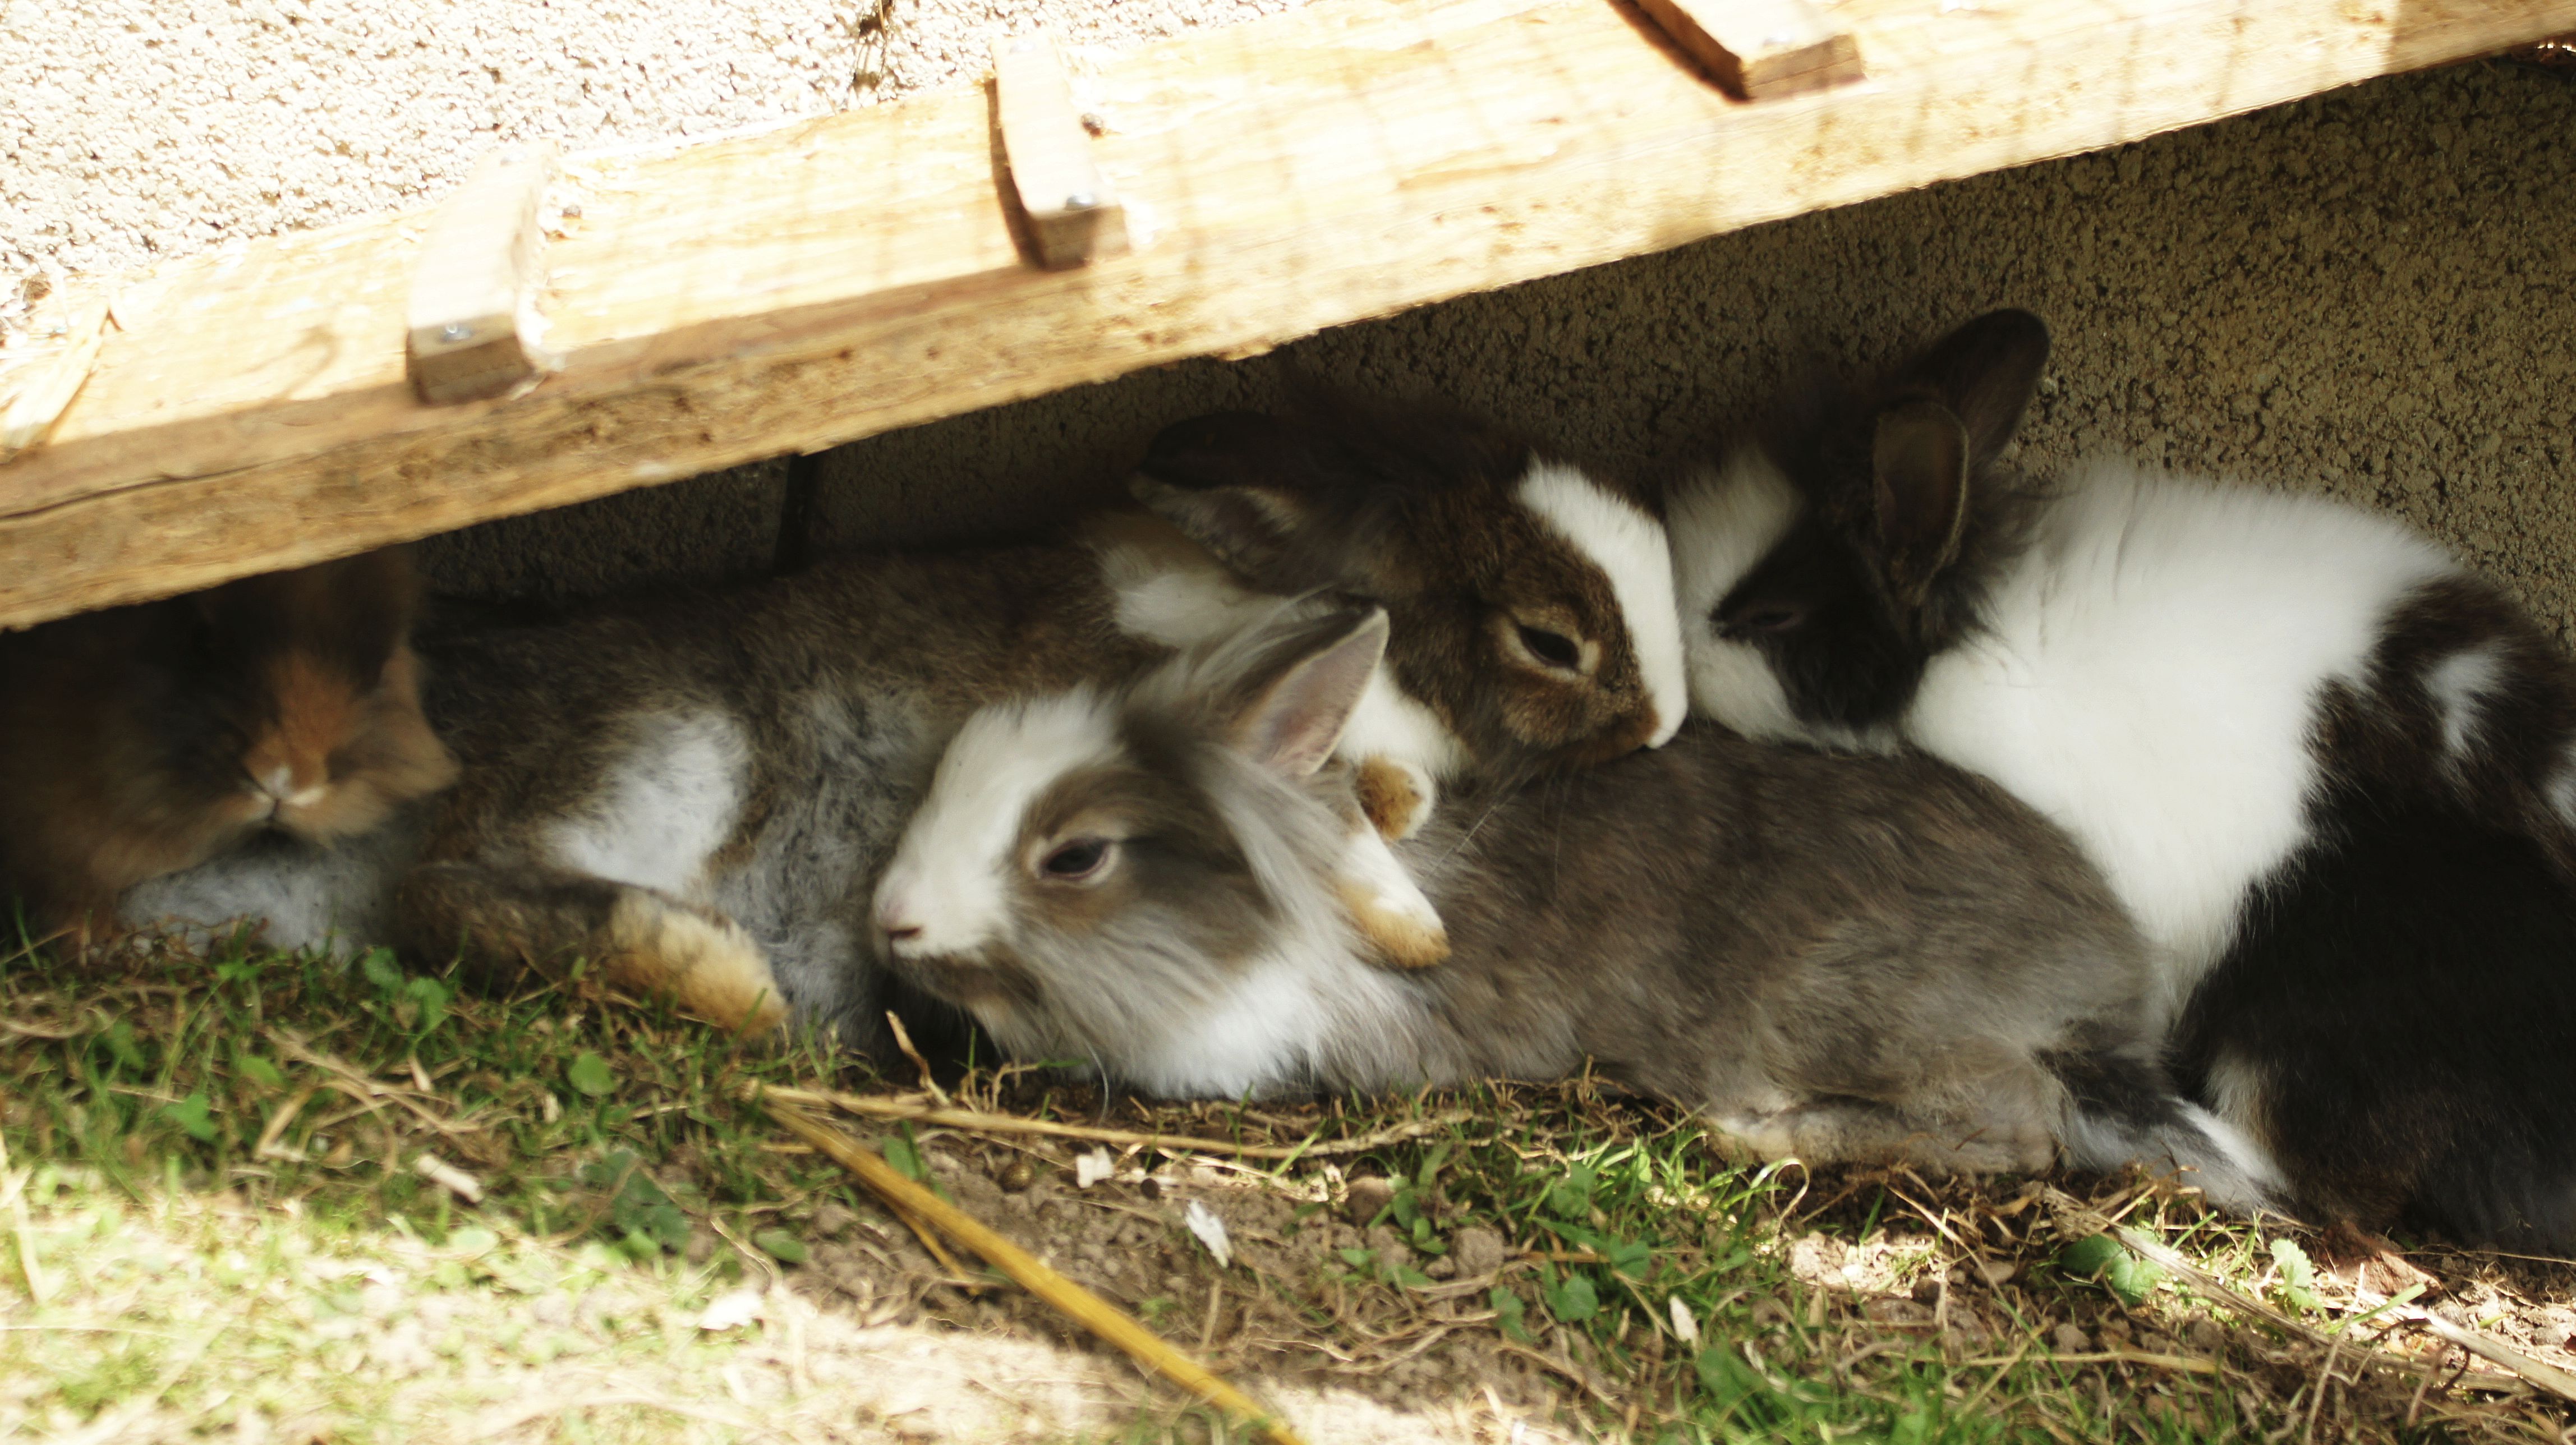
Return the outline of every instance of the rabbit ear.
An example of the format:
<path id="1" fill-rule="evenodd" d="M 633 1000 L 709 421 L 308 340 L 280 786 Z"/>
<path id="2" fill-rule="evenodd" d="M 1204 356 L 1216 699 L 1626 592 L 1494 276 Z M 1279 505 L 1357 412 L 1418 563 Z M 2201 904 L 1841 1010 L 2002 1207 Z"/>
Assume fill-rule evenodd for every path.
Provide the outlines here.
<path id="1" fill-rule="evenodd" d="M 1291 596 L 1333 585 L 1340 579 L 1329 550 L 1316 545 L 1311 535 L 1318 498 L 1333 483 L 1334 471 L 1309 429 L 1259 413 L 1235 412 L 1202 416 L 1174 424 L 1157 435 L 1129 486 L 1138 501 L 1203 546 L 1258 588 Z"/>
<path id="2" fill-rule="evenodd" d="M 1921 399 L 1886 409 L 1877 419 L 1873 441 L 1873 498 L 1881 564 L 1897 597 L 1909 606 L 1920 605 L 1938 573 L 1956 559 L 1967 516 L 1971 442 L 1963 423 L 1937 402 Z"/>
<path id="3" fill-rule="evenodd" d="M 2036 388 L 2051 348 L 2047 325 L 2033 313 L 2017 309 L 2000 309 L 1975 318 L 1946 335 L 1908 367 L 1900 383 L 1901 395 L 1935 397 L 1961 425 L 1968 439 L 1968 472 L 1972 475 L 1989 465 L 2010 441 Z"/>
<path id="4" fill-rule="evenodd" d="M 1334 752 L 1384 653 L 1390 624 L 1383 608 L 1335 612 L 1286 629 L 1238 685 L 1226 733 L 1228 743 L 1237 751 L 1281 777 L 1299 780 L 1313 774 Z"/>

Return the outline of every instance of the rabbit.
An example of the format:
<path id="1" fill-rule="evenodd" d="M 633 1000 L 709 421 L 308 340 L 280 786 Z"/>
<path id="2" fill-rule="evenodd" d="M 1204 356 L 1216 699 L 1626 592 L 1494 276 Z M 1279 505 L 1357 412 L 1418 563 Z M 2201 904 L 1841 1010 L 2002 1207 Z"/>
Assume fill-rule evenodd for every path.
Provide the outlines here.
<path id="1" fill-rule="evenodd" d="M 393 883 L 417 858 L 433 812 L 435 797 L 398 807 L 373 829 L 327 840 L 305 840 L 274 832 L 260 834 L 198 865 L 134 885 L 116 900 L 116 915 L 126 933 L 179 941 L 201 953 L 213 951 L 247 924 L 255 924 L 258 942 L 271 949 L 313 953 L 345 963 L 369 947 L 383 946 L 393 938 Z"/>
<path id="2" fill-rule="evenodd" d="M 1524 785 L 1478 783 L 1446 800 L 1397 851 L 1447 922 L 1454 953 L 1437 971 L 1378 971 L 1360 957 L 1330 884 L 1339 822 L 1354 782 L 1336 752 L 1391 630 L 1376 606 L 1276 623 L 1170 660 L 1125 691 L 1090 687 L 985 707 L 961 726 L 875 891 L 875 935 L 891 969 L 968 1011 L 1021 1059 L 1088 1060 L 1115 1080 L 1163 1095 L 1215 1098 L 1446 1085 L 1497 1075 L 1558 1078 L 1593 1060 L 1613 1078 L 1697 1110 L 1754 1158 L 1906 1164 L 1952 1172 L 2041 1169 L 2063 1151 L 2081 1165 L 2187 1167 L 2214 1201 L 2252 1211 L 2270 1197 L 2223 1127 L 2172 1094 L 2147 1020 L 2145 945 L 2071 841 L 1998 789 L 1921 755 L 1848 759 L 1759 744 L 1701 722 L 1663 746 Z"/>
<path id="3" fill-rule="evenodd" d="M 1343 820 L 1343 893 L 1383 962 L 1426 965 L 1446 950 L 1440 921 L 1383 840 L 1447 780 L 1479 767 L 1514 770 L 1570 764 L 1666 736 L 1687 707 L 1661 523 L 1622 485 L 1547 462 L 1527 445 L 1460 418 L 1402 416 L 1402 448 L 1352 434 L 1372 423 L 1347 413 L 1324 419 L 1180 424 L 1155 440 L 1136 485 L 1152 509 L 1099 515 L 1053 541 L 961 552 L 844 556 L 752 585 L 616 601 L 551 626 L 503 629 L 439 648 L 431 707 L 465 766 L 383 909 L 403 950 L 501 977 L 561 957 L 590 957 L 615 984 L 673 996 L 697 1013 L 746 1028 L 769 1028 L 789 1010 L 884 1058 L 887 981 L 867 944 L 866 895 L 951 730 L 984 701 L 1133 673 L 1173 649 L 1263 617 L 1284 601 L 1195 540 L 1328 552 L 1344 519 L 1451 506 L 1476 520 L 1455 537 L 1428 525 L 1344 537 L 1377 573 L 1352 578 L 1474 620 L 1468 638 L 1428 625 L 1394 647 L 1351 737 L 1375 786 Z M 1519 631 L 1491 619 L 1523 614 L 1548 627 L 1562 659 L 1532 656 Z M 1293 466 L 1256 446 L 1301 429 L 1317 435 Z M 375 905 L 333 898 L 321 912 L 364 917 Z M 1439 554 L 1474 547 L 1484 562 L 1454 565 Z M 1348 501 L 1360 493 L 1396 499 L 1372 508 Z"/>
<path id="4" fill-rule="evenodd" d="M 1997 782 L 2075 836 L 2156 945 L 2155 1008 L 2185 1089 L 2257 1144 L 2303 1210 L 2376 1228 L 2407 1222 L 2476 1242 L 2568 1250 L 2576 1237 L 2576 903 L 2565 831 L 2576 792 L 2576 668 L 2512 600 L 2400 524 L 2327 499 L 2152 472 L 2116 458 L 2085 461 L 2051 484 L 2021 477 L 1999 461 L 2041 376 L 2049 334 L 2037 316 L 2005 309 L 1968 321 L 1874 389 L 1804 407 L 1766 438 L 1694 473 L 1669 498 L 1695 710 L 1755 736 L 1869 750 L 1914 747 Z"/>
<path id="5" fill-rule="evenodd" d="M 395 809 L 439 791 L 455 777 L 455 763 L 421 711 L 419 666 L 408 639 L 419 590 L 405 554 L 392 549 L 226 584 L 209 591 L 55 621 L 0 639 L 0 894 L 16 892 L 39 932 L 113 933 L 117 894 L 145 880 L 189 868 L 264 831 L 316 842 L 369 833 Z"/>

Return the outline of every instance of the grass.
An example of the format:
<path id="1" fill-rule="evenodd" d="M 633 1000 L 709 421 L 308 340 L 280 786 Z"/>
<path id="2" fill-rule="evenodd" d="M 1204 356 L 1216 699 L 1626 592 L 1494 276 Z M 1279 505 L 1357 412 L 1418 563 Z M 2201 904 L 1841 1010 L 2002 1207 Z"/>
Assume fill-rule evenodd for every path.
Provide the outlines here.
<path id="1" fill-rule="evenodd" d="M 785 1141 L 737 1101 L 749 1084 L 887 1090 L 814 1045 L 742 1045 L 665 1011 L 572 986 L 480 999 L 373 957 L 349 967 L 234 946 L 82 965 L 21 948 L 0 967 L 0 1432 L 101 1441 L 232 1430 L 342 1439 L 562 1439 L 961 1438 L 1219 1439 L 1224 1427 L 1095 1353 L 1080 1359 L 1079 1404 L 975 1416 L 954 1378 L 886 1372 L 899 1336 L 988 1394 L 1040 1396 L 1066 1375 L 1063 1329 L 1024 1296 L 938 1264 L 823 1159 Z M 870 1123 L 892 1158 L 1245 1383 L 1314 1412 L 1355 1395 L 1426 1418 L 1425 1438 L 1462 1438 L 1515 1419 L 1523 1438 L 1598 1435 L 1656 1441 L 2559 1440 L 2566 1411 L 2496 1372 L 2411 1373 L 2402 1359 L 2461 1361 L 2402 1328 L 2309 1258 L 2317 1241 L 2219 1220 L 2137 1181 L 1957 1181 L 1732 1167 L 1698 1123 L 1595 1082 L 1316 1107 L 1155 1107 L 1008 1070 L 959 1085 L 970 1106 L 1250 1142 L 1350 1139 L 1409 1118 L 1429 1123 L 1404 1143 L 1269 1162 L 1131 1145 L 1110 1150 L 1111 1180 L 1083 1188 L 1069 1176 L 1081 1143 Z M 2538 1265 L 2420 1254 L 2458 1308 L 2538 1350 L 2561 1343 L 2567 1279 Z M 2234 1315 L 2096 1232 L 2095 1215 L 2142 1228 L 2208 1271 L 2337 1337 L 2327 1348 Z M 1222 1267 L 1179 1224 L 1184 1194 L 1231 1222 L 1239 1257 Z"/>

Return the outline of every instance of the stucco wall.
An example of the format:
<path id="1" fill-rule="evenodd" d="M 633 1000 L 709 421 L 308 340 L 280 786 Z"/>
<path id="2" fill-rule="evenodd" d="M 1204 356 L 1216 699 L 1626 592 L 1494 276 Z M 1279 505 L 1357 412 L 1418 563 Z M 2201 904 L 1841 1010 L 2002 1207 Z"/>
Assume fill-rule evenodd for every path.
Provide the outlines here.
<path id="1" fill-rule="evenodd" d="M 1331 332 L 1247 363 L 1187 363 L 855 443 L 824 456 L 819 531 L 825 542 L 902 544 L 974 538 L 1003 517 L 1035 525 L 1114 494 L 1123 466 L 1163 422 L 1268 395 L 1282 362 L 1371 388 L 1448 393 L 1502 419 L 1586 449 L 1665 455 L 1741 417 L 1809 358 L 1868 360 L 1991 304 L 2026 304 L 2051 319 L 2059 345 L 2023 454 L 2044 466 L 2096 447 L 2324 491 L 2404 514 L 2507 582 L 2566 633 L 2576 616 L 2576 86 L 2562 76 L 2488 61 L 2398 78 L 2096 155 L 1975 178 Z M 785 469 L 775 463 L 458 534 L 430 546 L 434 570 L 460 586 L 583 589 L 675 571 L 710 574 L 761 567 L 773 542 Z"/>

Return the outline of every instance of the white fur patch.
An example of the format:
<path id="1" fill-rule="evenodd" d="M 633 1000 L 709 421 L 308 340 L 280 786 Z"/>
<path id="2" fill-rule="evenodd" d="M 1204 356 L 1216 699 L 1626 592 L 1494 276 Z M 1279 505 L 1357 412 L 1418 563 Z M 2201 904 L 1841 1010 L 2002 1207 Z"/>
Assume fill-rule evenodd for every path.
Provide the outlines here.
<path id="1" fill-rule="evenodd" d="M 1381 661 L 1347 722 L 1335 754 L 1352 761 L 1380 755 L 1408 765 L 1435 779 L 1453 779 L 1467 772 L 1471 761 L 1458 740 L 1436 713 L 1401 688 L 1387 664 Z"/>
<path id="2" fill-rule="evenodd" d="M 2223 1157 L 2245 1178 L 2265 1190 L 2277 1194 L 2284 1186 L 2284 1178 L 2277 1164 L 2249 1132 L 2223 1117 L 2192 1104 L 2183 1103 L 2181 1112 L 2214 1143 Z"/>
<path id="3" fill-rule="evenodd" d="M 2562 820 L 2576 825 L 2576 745 L 2563 750 L 2558 765 L 2545 787 L 2547 800 Z"/>
<path id="4" fill-rule="evenodd" d="M 1017 836 L 1028 806 L 1048 787 L 1076 768 L 1111 762 L 1120 754 L 1112 710 L 1087 688 L 1070 693 L 982 709 L 969 719 L 943 754 L 930 788 L 876 889 L 875 914 L 879 928 L 920 930 L 892 945 L 904 957 L 969 953 L 1007 930 Z"/>
<path id="5" fill-rule="evenodd" d="M 1112 1068 L 1149 1092 L 1169 1097 L 1236 1098 L 1267 1093 L 1291 1079 L 1338 1022 L 1340 1011 L 1324 993 L 1325 973 L 1342 973 L 1331 985 L 1366 987 L 1363 972 L 1339 956 L 1323 961 L 1286 957 L 1260 962 L 1171 1026 L 1131 1038 L 1111 1062 Z"/>
<path id="6" fill-rule="evenodd" d="M 2231 1054 L 2217 1058 L 2208 1071 L 2204 1086 L 2212 1106 L 2208 1111 L 2187 1105 L 2188 1113 L 2251 1180 L 2276 1191 L 2282 1184 L 2282 1173 L 2258 1138 L 2267 1084 L 2261 1069 L 2242 1057 Z"/>
<path id="7" fill-rule="evenodd" d="M 1662 527 L 1641 508 L 1601 486 L 1575 467 L 1542 461 L 1534 463 L 1518 488 L 1518 500 L 1604 572 L 1624 617 L 1656 723 L 1646 745 L 1659 746 L 1671 738 L 1687 712 L 1682 643 L 1675 600 L 1670 546 Z"/>
<path id="8" fill-rule="evenodd" d="M 1247 587 L 1213 555 L 1160 518 L 1130 513 L 1115 513 L 1093 520 L 1087 535 L 1115 606 L 1118 625 L 1124 632 L 1179 650 L 1235 634 L 1277 615 L 1284 599 Z"/>
<path id="9" fill-rule="evenodd" d="M 1668 526 L 1693 709 L 1747 736 L 1772 741 L 1806 740 L 1812 730 L 1795 715 L 1782 684 L 1757 646 L 1719 636 L 1710 614 L 1780 543 L 1798 519 L 1804 504 L 1787 479 L 1758 449 L 1745 448 L 1732 455 L 1722 469 L 1700 471 L 1678 488 L 1668 505 Z"/>
<path id="10" fill-rule="evenodd" d="M 1349 893 L 1356 924 L 1398 966 L 1427 966 L 1446 957 L 1446 926 L 1415 880 L 1394 855 L 1386 839 L 1365 824 L 1351 836 L 1339 866 L 1340 880 Z"/>
<path id="11" fill-rule="evenodd" d="M 2441 723 L 2445 757 L 2455 761 L 2462 759 L 2470 746 L 2479 723 L 2479 713 L 2485 699 L 2496 691 L 2504 672 L 2503 662 L 2491 647 L 2480 646 L 2451 654 L 2433 666 L 2425 676 L 2425 686 Z"/>
<path id="12" fill-rule="evenodd" d="M 1984 634 L 1933 659 L 1904 725 L 1910 739 L 1955 764 L 1991 777 L 2075 835 L 2161 952 L 2159 1016 L 2169 1020 L 2232 935 L 2247 887 L 2276 868 L 2306 836 L 2305 808 L 2318 773 L 2309 745 L 2318 690 L 2331 678 L 2357 682 L 2392 604 L 2451 566 L 2431 545 L 2391 521 L 2317 498 L 2154 476 L 2117 460 L 2078 468 L 2067 496 L 2044 513 L 2030 550 L 1994 587 Z"/>
<path id="13" fill-rule="evenodd" d="M 737 820 L 749 765 L 749 743 L 738 723 L 719 712 L 640 716 L 627 726 L 625 744 L 598 793 L 558 820 L 545 837 L 550 860 L 565 869 L 702 901 L 708 860 L 729 838 Z"/>

